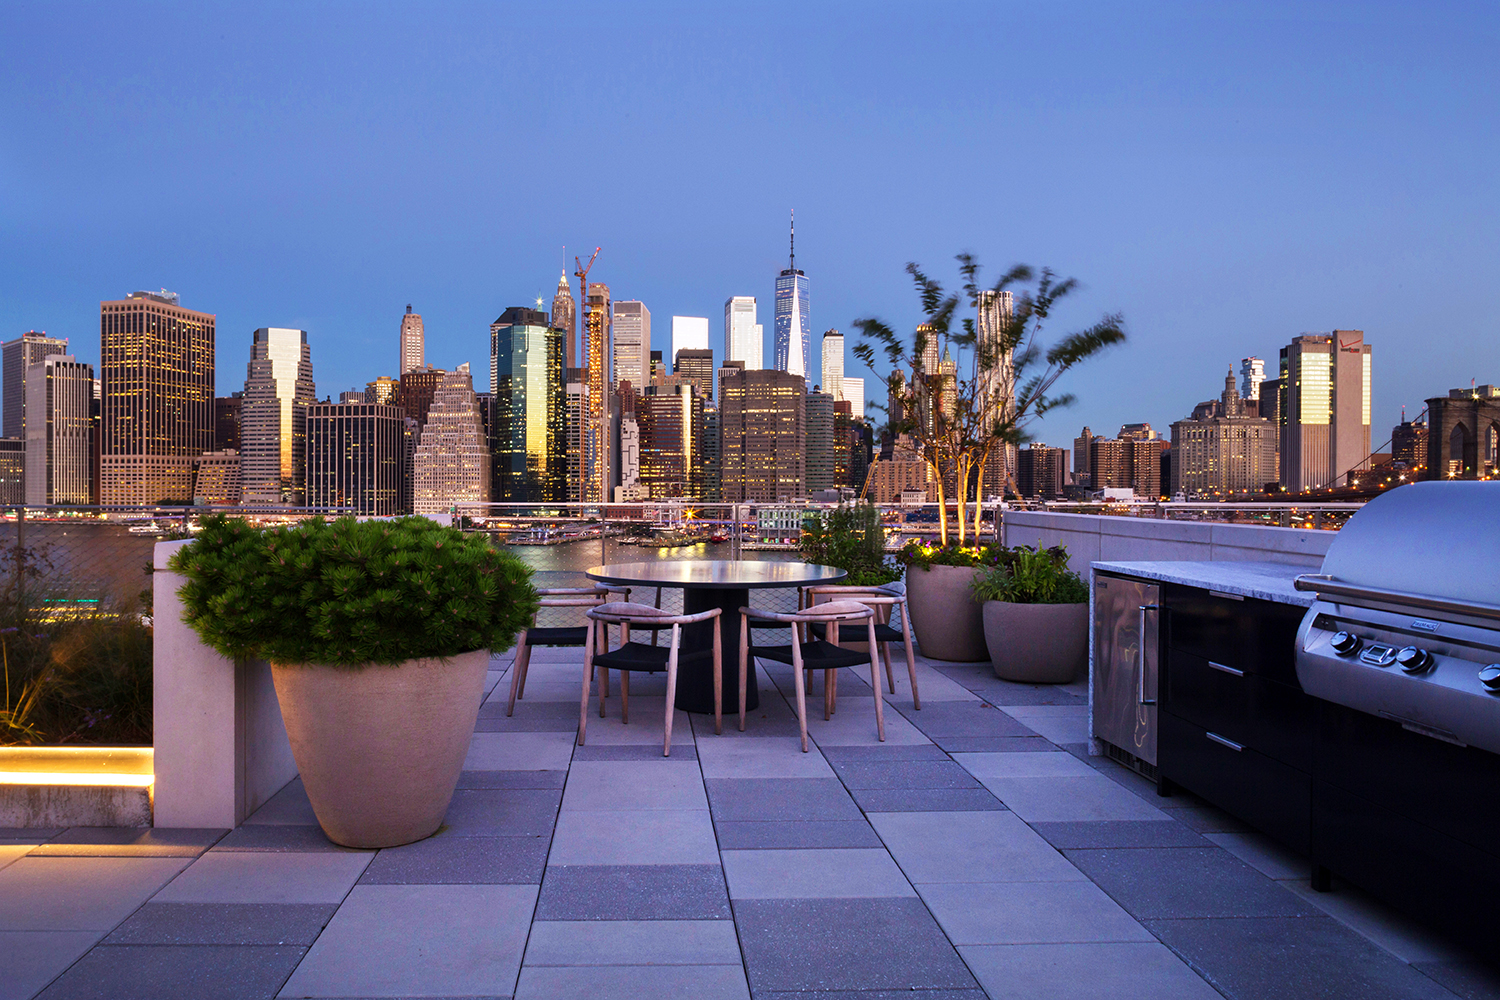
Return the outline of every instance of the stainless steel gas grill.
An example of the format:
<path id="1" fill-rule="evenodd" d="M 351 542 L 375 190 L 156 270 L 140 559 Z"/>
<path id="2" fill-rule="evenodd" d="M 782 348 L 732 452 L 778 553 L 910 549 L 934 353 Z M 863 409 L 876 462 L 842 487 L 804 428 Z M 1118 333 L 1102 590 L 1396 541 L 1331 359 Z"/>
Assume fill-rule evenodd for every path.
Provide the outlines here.
<path id="1" fill-rule="evenodd" d="M 1320 700 L 1313 758 L 1311 849 L 1317 887 L 1326 888 L 1329 870 L 1466 938 L 1477 947 L 1494 949 L 1489 931 L 1500 918 L 1500 626 L 1500 482 L 1426 482 L 1401 487 L 1369 503 L 1343 527 L 1324 559 L 1321 573 L 1298 577 L 1295 587 L 1318 595 L 1296 634 L 1296 675 L 1304 692 Z"/>
<path id="2" fill-rule="evenodd" d="M 1307 694 L 1399 723 L 1414 732 L 1500 754 L 1500 482 L 1426 483 L 1405 486 L 1370 503 L 1347 523 L 1329 549 L 1321 574 L 1298 577 L 1295 587 L 1319 595 L 1299 630 L 1296 664 L 1298 679 Z"/>

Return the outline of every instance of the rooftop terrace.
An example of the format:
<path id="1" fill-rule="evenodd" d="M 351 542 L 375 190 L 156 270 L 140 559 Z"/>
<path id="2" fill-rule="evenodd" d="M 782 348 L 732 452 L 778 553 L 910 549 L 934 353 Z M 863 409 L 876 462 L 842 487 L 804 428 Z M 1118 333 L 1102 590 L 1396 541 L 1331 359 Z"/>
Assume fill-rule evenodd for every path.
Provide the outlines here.
<path id="1" fill-rule="evenodd" d="M 463 777 L 443 829 L 427 841 L 372 853 L 339 849 L 325 840 L 295 780 L 236 830 L 0 830 L 0 998 L 296 997 L 736 998 L 822 1000 L 1038 998 L 1500 997 L 1500 979 L 1477 960 L 1344 885 L 1325 895 L 1308 889 L 1306 862 L 1189 795 L 1158 799 L 1154 786 L 1110 761 L 1087 755 L 1085 686 L 1035 687 L 996 681 L 987 664 L 919 663 L 923 708 L 916 712 L 904 676 L 887 702 L 885 743 L 876 741 L 871 690 L 854 669 L 845 670 L 833 719 L 811 714 L 812 753 L 799 753 L 788 669 L 761 663 L 761 704 L 742 735 L 728 719 L 721 737 L 705 717 L 677 714 L 671 758 L 661 757 L 664 682 L 637 676 L 627 727 L 613 698 L 607 720 L 591 717 L 586 747 L 575 747 L 581 656 L 577 649 L 536 650 L 524 700 L 504 717 L 511 653 L 495 657 Z"/>

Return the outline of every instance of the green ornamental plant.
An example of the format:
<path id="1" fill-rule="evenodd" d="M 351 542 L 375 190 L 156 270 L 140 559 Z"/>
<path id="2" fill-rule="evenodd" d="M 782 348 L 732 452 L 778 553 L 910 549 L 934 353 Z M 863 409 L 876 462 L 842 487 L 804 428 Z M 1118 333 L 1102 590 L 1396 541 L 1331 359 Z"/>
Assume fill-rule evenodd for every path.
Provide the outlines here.
<path id="1" fill-rule="evenodd" d="M 887 561 L 884 545 L 884 531 L 878 508 L 869 503 L 855 503 L 830 509 L 821 517 L 808 517 L 798 544 L 805 562 L 842 568 L 848 574 L 841 583 L 852 586 L 881 586 L 901 578 L 902 570 Z"/>
<path id="2" fill-rule="evenodd" d="M 495 549 L 484 536 L 464 534 L 420 516 L 378 521 L 312 519 L 289 527 L 263 528 L 222 516 L 208 517 L 194 543 L 176 552 L 168 566 L 188 578 L 181 590 L 185 620 L 213 649 L 230 658 L 262 659 L 283 664 L 312 663 L 348 668 L 371 663 L 393 664 L 412 659 L 448 657 L 478 649 L 505 650 L 534 617 L 539 600 L 529 580 L 531 570 L 512 555 Z"/>
<path id="3" fill-rule="evenodd" d="M 897 555 L 899 561 L 909 567 L 915 567 L 925 570 L 934 565 L 944 566 L 971 567 L 992 564 L 998 557 L 1001 547 L 994 545 L 929 545 L 917 540 L 908 542 Z"/>
<path id="4" fill-rule="evenodd" d="M 1043 550 L 1027 545 L 997 552 L 998 560 L 975 578 L 972 587 L 977 601 L 1000 601 L 1019 604 L 1079 604 L 1088 602 L 1088 589 L 1084 579 L 1069 569 L 1066 547 L 1059 546 Z"/>

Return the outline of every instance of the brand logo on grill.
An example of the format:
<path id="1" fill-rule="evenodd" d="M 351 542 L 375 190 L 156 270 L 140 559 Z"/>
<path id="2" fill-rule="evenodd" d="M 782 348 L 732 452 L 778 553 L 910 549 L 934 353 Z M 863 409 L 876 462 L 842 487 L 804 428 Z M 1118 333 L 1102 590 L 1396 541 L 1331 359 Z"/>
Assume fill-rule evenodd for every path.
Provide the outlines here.
<path id="1" fill-rule="evenodd" d="M 1436 632 L 1439 628 L 1439 623 L 1427 620 L 1417 619 L 1410 623 L 1411 628 L 1427 632 Z"/>

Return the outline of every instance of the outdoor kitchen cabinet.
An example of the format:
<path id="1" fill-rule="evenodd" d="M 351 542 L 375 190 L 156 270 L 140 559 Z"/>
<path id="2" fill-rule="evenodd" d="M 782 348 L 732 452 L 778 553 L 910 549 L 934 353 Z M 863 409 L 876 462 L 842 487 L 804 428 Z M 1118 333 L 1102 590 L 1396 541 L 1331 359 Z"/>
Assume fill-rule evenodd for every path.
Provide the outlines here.
<path id="1" fill-rule="evenodd" d="M 1162 588 L 1158 753 L 1157 766 L 1163 794 L 1178 785 L 1303 853 L 1308 853 L 1311 821 L 1313 743 L 1317 726 L 1316 704 L 1301 689 L 1295 674 L 1295 636 L 1304 611 L 1300 606 L 1213 592 L 1207 589 L 1166 582 Z"/>

